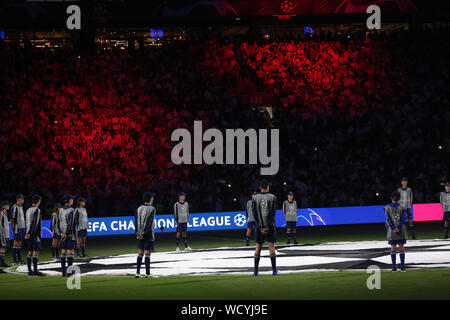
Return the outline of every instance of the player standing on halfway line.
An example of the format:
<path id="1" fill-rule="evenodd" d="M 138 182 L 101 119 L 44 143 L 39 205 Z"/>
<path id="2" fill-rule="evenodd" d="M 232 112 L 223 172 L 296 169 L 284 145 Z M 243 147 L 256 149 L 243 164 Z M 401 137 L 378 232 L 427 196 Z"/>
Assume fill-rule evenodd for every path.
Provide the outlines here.
<path id="1" fill-rule="evenodd" d="M 407 240 L 407 232 L 405 222 L 406 224 L 407 214 L 405 209 L 399 202 L 400 198 L 400 194 L 398 189 L 391 194 L 391 203 L 385 207 L 386 224 L 387 236 L 387 240 L 391 247 L 390 256 L 391 254 L 392 268 L 393 272 L 397 271 L 396 256 L 397 247 L 398 245 L 400 259 L 401 263 L 401 271 L 404 272 L 406 271 L 405 266 L 405 257 L 404 246 Z"/>
<path id="2" fill-rule="evenodd" d="M 260 184 L 260 188 L 261 192 L 256 195 L 253 200 L 252 209 L 256 222 L 257 226 L 255 233 L 255 240 L 256 244 L 254 260 L 254 270 L 253 275 L 258 277 L 259 271 L 258 272 L 261 251 L 264 241 L 267 240 L 269 249 L 273 275 L 279 275 L 276 266 L 276 255 L 275 246 L 276 238 L 275 219 L 277 203 L 276 196 L 268 192 L 270 188 L 268 181 L 262 181 Z"/>
<path id="3" fill-rule="evenodd" d="M 246 232 L 245 239 L 246 237 L 246 246 L 249 246 L 249 243 L 251 235 L 252 229 L 255 229 L 256 225 L 255 219 L 252 210 L 252 204 L 254 197 L 257 193 L 258 192 L 253 192 L 251 195 L 251 199 L 247 201 L 246 208 L 247 227 Z"/>
<path id="4" fill-rule="evenodd" d="M 445 191 L 440 192 L 440 203 L 442 207 L 443 211 L 443 215 L 444 227 L 445 234 L 444 239 L 448 239 L 448 230 L 450 218 L 450 181 L 448 181 L 444 184 L 445 186 Z"/>
<path id="5" fill-rule="evenodd" d="M 187 237 L 187 231 L 189 220 L 189 205 L 185 198 L 186 194 L 184 192 L 180 192 L 178 195 L 179 200 L 174 204 L 174 215 L 177 226 L 176 231 L 176 251 L 180 251 L 179 244 L 180 239 L 180 235 L 182 236 L 185 246 L 185 250 L 192 250 L 188 244 Z"/>
<path id="6" fill-rule="evenodd" d="M 79 252 L 81 246 L 81 253 L 82 253 L 81 257 L 86 257 L 85 249 L 86 245 L 87 232 L 88 228 L 88 216 L 87 211 L 85 207 L 86 203 L 86 198 L 80 197 L 77 201 L 77 207 L 74 213 L 75 217 L 76 233 L 76 238 L 77 242 L 76 249 L 76 257 L 78 258 L 80 257 Z"/>
<path id="7" fill-rule="evenodd" d="M 154 248 L 154 244 L 155 238 L 154 232 L 156 209 L 152 204 L 154 199 L 155 194 L 151 192 L 145 192 L 143 195 L 143 200 L 144 204 L 139 207 L 136 212 L 135 223 L 136 221 L 136 237 L 138 241 L 138 249 L 137 266 L 135 278 L 140 278 L 140 271 L 144 253 L 145 257 L 146 278 L 150 278 L 150 255 Z"/>
<path id="8" fill-rule="evenodd" d="M 39 272 L 37 268 L 38 262 L 38 258 L 39 254 L 42 249 L 42 222 L 41 215 L 39 207 L 42 198 L 38 195 L 32 195 L 32 206 L 26 212 L 26 233 L 25 238 L 27 241 L 27 245 L 28 253 L 27 257 L 28 275 L 31 276 L 43 276 L 46 274 Z M 32 270 L 31 265 L 33 262 L 33 272 Z"/>
<path id="9" fill-rule="evenodd" d="M 401 187 L 396 190 L 399 191 L 400 195 L 400 203 L 406 210 L 407 217 L 409 229 L 410 233 L 411 231 L 412 239 L 415 240 L 416 239 L 413 220 L 411 209 L 413 201 L 413 193 L 412 189 L 408 187 L 408 178 L 404 177 L 401 181 Z"/>
<path id="10" fill-rule="evenodd" d="M 5 256 L 6 250 L 9 246 L 9 241 L 10 231 L 8 222 L 7 211 L 8 211 L 10 207 L 10 203 L 7 201 L 2 201 L 0 204 L 0 267 L 8 267 L 10 266 L 6 264 L 5 260 Z"/>
<path id="11" fill-rule="evenodd" d="M 12 227 L 14 241 L 13 242 L 13 266 L 22 264 L 21 249 L 22 251 L 22 243 L 25 239 L 25 215 L 23 206 L 24 200 L 24 196 L 20 194 L 16 196 L 16 204 L 12 205 L 11 220 L 11 229 Z"/>
<path id="12" fill-rule="evenodd" d="M 61 244 L 61 240 L 60 219 L 60 212 L 62 208 L 62 206 L 60 203 L 56 203 L 54 206 L 53 212 L 51 216 L 51 221 L 50 228 L 52 235 L 52 255 L 53 261 L 58 261 L 59 255 L 59 251 Z"/>
<path id="13" fill-rule="evenodd" d="M 66 266 L 66 256 L 67 258 L 67 266 L 69 267 L 73 265 L 73 258 L 74 250 L 76 243 L 76 236 L 74 210 L 71 206 L 72 206 L 74 196 L 66 194 L 63 199 L 64 203 L 64 207 L 60 212 L 60 218 L 61 240 L 61 261 L 62 275 L 63 277 L 68 276 Z"/>
<path id="14" fill-rule="evenodd" d="M 297 215 L 297 202 L 293 199 L 294 195 L 293 192 L 289 192 L 287 196 L 287 201 L 286 199 L 283 203 L 283 214 L 285 218 L 286 222 L 287 234 L 287 244 L 290 244 L 291 240 L 291 235 L 292 235 L 294 242 L 294 244 L 298 244 L 296 237 L 296 231 L 298 218 Z"/>

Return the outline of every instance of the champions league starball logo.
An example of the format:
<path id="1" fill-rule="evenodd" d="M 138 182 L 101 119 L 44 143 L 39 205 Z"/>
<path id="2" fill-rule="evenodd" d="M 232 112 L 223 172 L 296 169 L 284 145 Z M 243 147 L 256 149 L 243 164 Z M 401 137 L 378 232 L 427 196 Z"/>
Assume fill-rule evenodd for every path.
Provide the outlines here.
<path id="1" fill-rule="evenodd" d="M 234 218 L 234 223 L 239 227 L 240 227 L 244 226 L 246 222 L 246 218 L 245 215 L 241 214 L 237 214 Z"/>

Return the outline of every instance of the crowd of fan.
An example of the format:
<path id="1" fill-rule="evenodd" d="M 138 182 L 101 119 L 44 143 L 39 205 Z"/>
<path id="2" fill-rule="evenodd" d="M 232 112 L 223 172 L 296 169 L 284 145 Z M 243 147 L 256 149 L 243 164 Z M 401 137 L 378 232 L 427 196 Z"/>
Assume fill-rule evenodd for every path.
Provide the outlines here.
<path id="1" fill-rule="evenodd" d="M 52 53 L 35 49 L 3 50 L 0 54 L 0 83 L 1 123 L 0 130 L 2 177 L 1 196 L 12 198 L 14 193 L 40 192 L 50 202 L 56 201 L 66 192 L 87 196 L 96 207 L 91 212 L 100 215 L 129 214 L 143 190 L 155 190 L 162 213 L 168 213 L 178 191 L 186 191 L 194 212 L 242 209 L 258 179 L 259 167 L 250 165 L 194 165 L 174 166 L 171 161 L 171 134 L 177 127 L 192 130 L 194 120 L 202 120 L 204 128 L 253 128 L 274 126 L 281 128 L 280 171 L 272 180 L 274 192 L 283 199 L 285 191 L 292 190 L 303 207 L 381 204 L 402 176 L 409 176 L 417 201 L 434 202 L 439 188 L 439 178 L 448 171 L 449 136 L 443 132 L 450 120 L 448 89 L 449 45 L 432 36 L 418 39 L 343 42 L 288 42 L 264 44 L 248 43 L 237 45 L 214 42 L 171 45 L 118 55 L 80 57 L 62 49 Z M 252 79 L 261 91 L 272 91 L 281 101 L 272 123 L 228 93 L 231 87 L 236 87 L 242 77 Z"/>
<path id="2" fill-rule="evenodd" d="M 261 88 L 268 87 L 280 100 L 280 106 L 294 112 L 302 112 L 307 116 L 311 114 L 320 114 L 331 115 L 337 113 L 346 113 L 351 116 L 357 113 L 364 113 L 375 108 L 381 109 L 384 103 L 405 80 L 402 70 L 402 58 L 395 55 L 396 44 L 389 41 L 367 41 L 329 42 L 320 41 L 292 42 L 279 42 L 260 45 L 255 43 L 243 43 L 240 48 L 242 61 L 247 66 L 255 81 Z"/>

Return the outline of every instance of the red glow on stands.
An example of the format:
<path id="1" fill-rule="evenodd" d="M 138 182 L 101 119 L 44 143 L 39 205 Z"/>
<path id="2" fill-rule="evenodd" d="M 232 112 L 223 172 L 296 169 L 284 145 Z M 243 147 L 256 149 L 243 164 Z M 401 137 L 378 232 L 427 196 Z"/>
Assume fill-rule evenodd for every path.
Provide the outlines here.
<path id="1" fill-rule="evenodd" d="M 304 112 L 310 114 L 318 113 L 329 114 L 345 112 L 350 115 L 379 108 L 386 99 L 392 99 L 395 91 L 404 78 L 401 63 L 394 58 L 388 43 L 367 41 L 363 42 L 352 42 L 345 44 L 338 42 L 310 42 L 273 43 L 261 45 L 245 43 L 241 45 L 241 63 L 246 65 L 253 71 L 255 76 L 254 81 L 260 86 L 266 87 L 281 98 L 281 106 L 291 113 Z M 384 76 L 389 72 L 389 77 Z"/>
<path id="2" fill-rule="evenodd" d="M 78 193 L 97 195 L 133 195 L 156 182 L 176 183 L 176 189 L 196 169 L 173 166 L 170 159 L 172 131 L 177 128 L 187 128 L 195 118 L 208 121 L 202 107 L 214 109 L 217 98 L 205 88 L 203 100 L 199 100 L 189 84 L 189 73 L 198 73 L 217 82 L 229 90 L 244 78 L 258 85 L 260 92 L 270 92 L 281 99 L 281 106 L 291 113 L 353 113 L 377 108 L 384 97 L 391 95 L 401 71 L 391 67 L 393 61 L 386 44 L 358 43 L 348 44 L 319 42 L 277 43 L 262 45 L 244 43 L 241 47 L 241 56 L 236 56 L 233 44 L 222 45 L 211 41 L 206 45 L 194 45 L 184 58 L 190 66 L 188 72 L 178 69 L 178 65 L 160 62 L 161 57 L 144 60 L 134 57 L 94 57 L 36 56 L 29 64 L 25 76 L 11 66 L 5 72 L 16 91 L 12 90 L 8 97 L 15 106 L 1 113 L 3 119 L 0 140 L 6 146 L 1 160 L 8 182 L 23 190 L 71 190 Z M 201 77 L 195 87 L 205 83 Z M 163 67 L 154 69 L 153 64 Z"/>

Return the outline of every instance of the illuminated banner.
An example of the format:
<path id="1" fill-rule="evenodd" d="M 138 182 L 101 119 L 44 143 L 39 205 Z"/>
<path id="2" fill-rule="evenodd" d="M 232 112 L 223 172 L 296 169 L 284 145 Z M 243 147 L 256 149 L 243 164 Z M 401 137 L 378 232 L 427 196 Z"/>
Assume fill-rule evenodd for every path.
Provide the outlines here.
<path id="1" fill-rule="evenodd" d="M 355 224 L 380 223 L 385 222 L 384 206 L 356 206 L 352 207 L 339 207 L 298 209 L 298 227 L 313 226 Z M 190 215 L 189 231 L 227 230 L 236 229 L 243 229 L 247 227 L 247 219 L 244 211 L 228 212 L 200 213 Z M 89 218 L 89 225 L 88 236 L 134 234 L 135 231 L 134 216 L 124 216 L 120 217 Z M 442 208 L 439 203 L 431 204 L 413 204 L 413 214 L 415 221 L 432 221 L 441 220 L 443 215 Z M 165 232 L 171 233 L 176 231 L 176 224 L 173 215 L 156 215 L 156 233 Z M 42 232 L 43 238 L 51 238 L 50 225 L 50 220 L 42 220 Z M 286 222 L 281 210 L 277 210 L 276 219 L 276 227 L 286 227 Z M 12 232 L 9 237 L 12 239 Z"/>
<path id="2" fill-rule="evenodd" d="M 414 215 L 414 220 L 417 221 L 437 221 L 442 220 L 443 216 L 443 211 L 442 207 L 440 203 L 429 203 L 425 204 L 415 204 L 413 205 Z"/>

